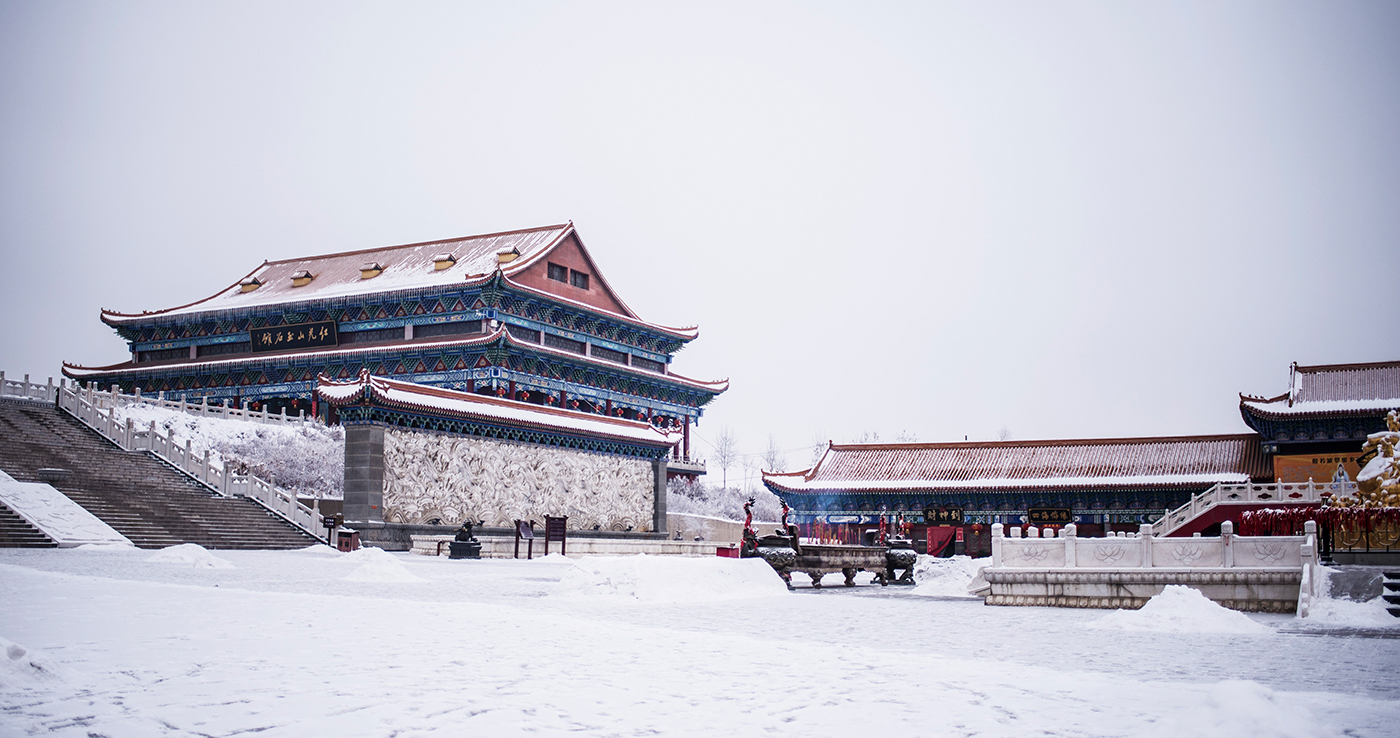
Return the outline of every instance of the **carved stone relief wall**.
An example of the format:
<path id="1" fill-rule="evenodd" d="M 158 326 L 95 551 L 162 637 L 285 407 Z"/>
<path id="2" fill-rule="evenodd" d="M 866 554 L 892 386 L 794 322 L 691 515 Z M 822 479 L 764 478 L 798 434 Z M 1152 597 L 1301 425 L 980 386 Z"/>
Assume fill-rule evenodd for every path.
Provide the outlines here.
<path id="1" fill-rule="evenodd" d="M 532 519 L 543 523 L 543 515 L 568 515 L 570 529 L 652 530 L 656 488 L 653 466 L 647 460 L 467 437 L 442 435 L 388 427 L 384 435 L 384 475 L 383 518 L 386 522 L 420 524 L 435 518 L 454 526 L 466 519 L 484 520 L 486 526 L 511 526 L 514 519 Z"/>

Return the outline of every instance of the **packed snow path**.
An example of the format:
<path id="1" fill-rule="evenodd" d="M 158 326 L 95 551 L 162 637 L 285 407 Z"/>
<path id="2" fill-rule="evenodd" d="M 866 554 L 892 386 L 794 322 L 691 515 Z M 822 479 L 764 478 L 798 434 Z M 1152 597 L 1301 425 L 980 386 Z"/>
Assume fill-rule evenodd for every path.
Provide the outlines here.
<path id="1" fill-rule="evenodd" d="M 979 600 L 915 594 L 918 588 L 864 587 L 786 592 L 761 562 L 718 559 L 563 559 L 457 561 L 371 551 L 345 555 L 323 548 L 304 551 L 145 551 L 123 550 L 0 550 L 0 735 L 112 736 L 224 736 L 252 732 L 272 736 L 582 735 L 751 736 L 947 735 L 1026 736 L 1393 736 L 1400 721 L 1400 630 L 1358 605 L 1332 621 L 1253 615 L 1259 633 L 1192 632 L 1178 621 L 1171 632 L 1114 629 L 1106 611 L 984 607 Z"/>

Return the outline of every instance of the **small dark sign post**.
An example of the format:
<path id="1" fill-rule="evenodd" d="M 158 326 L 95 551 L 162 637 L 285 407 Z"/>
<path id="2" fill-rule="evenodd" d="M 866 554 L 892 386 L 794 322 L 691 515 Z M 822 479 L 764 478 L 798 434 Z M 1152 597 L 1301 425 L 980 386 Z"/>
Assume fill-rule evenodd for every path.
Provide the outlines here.
<path id="1" fill-rule="evenodd" d="M 1074 522 L 1071 508 L 1062 508 L 1032 507 L 1028 509 L 1027 522 L 1032 525 L 1066 525 Z"/>
<path id="2" fill-rule="evenodd" d="M 515 525 L 515 537 L 514 558 L 518 558 L 520 541 L 523 539 L 527 541 L 527 559 L 532 559 L 533 544 L 534 536 L 533 527 L 536 523 L 532 520 L 528 521 L 518 519 L 514 521 Z"/>
<path id="3" fill-rule="evenodd" d="M 265 328 L 253 328 L 249 331 L 252 353 L 332 346 L 338 346 L 338 336 L 335 320 Z"/>
<path id="4" fill-rule="evenodd" d="M 545 555 L 548 556 L 551 541 L 557 541 L 560 545 L 560 554 L 565 556 L 567 516 L 551 516 L 545 515 Z"/>
<path id="5" fill-rule="evenodd" d="M 962 508 L 959 507 L 955 508 L 926 508 L 924 511 L 924 520 L 926 524 L 940 526 L 963 525 L 964 521 L 963 512 Z"/>

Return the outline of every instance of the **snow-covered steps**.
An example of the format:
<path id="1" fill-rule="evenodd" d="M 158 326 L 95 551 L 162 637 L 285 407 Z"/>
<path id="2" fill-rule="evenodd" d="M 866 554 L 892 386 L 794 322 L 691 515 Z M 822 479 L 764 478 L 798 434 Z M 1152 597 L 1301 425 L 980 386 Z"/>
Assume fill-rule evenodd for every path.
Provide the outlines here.
<path id="1" fill-rule="evenodd" d="M 210 549 L 271 549 L 302 548 L 316 541 L 248 499 L 219 496 L 144 452 L 125 452 L 73 418 L 51 406 L 0 399 L 0 468 L 21 482 L 46 483 L 142 548 L 158 548 L 184 543 L 197 543 Z"/>
<path id="2" fill-rule="evenodd" d="M 19 482 L 0 470 L 0 507 L 10 516 L 0 518 L 0 545 L 15 547 L 72 547 L 87 544 L 108 544 L 131 545 L 131 541 L 48 484 Z"/>
<path id="3" fill-rule="evenodd" d="M 0 547 L 7 548 L 51 548 L 56 547 L 56 543 L 37 528 L 33 526 L 3 503 L 0 503 Z"/>

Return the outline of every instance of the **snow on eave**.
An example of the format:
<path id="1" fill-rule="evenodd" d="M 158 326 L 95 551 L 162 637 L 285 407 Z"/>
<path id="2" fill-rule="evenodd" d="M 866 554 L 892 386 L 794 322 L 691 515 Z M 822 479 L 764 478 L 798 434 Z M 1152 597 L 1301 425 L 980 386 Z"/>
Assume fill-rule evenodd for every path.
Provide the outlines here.
<path id="1" fill-rule="evenodd" d="M 663 431 L 646 422 L 597 415 L 593 413 L 540 406 L 534 404 L 417 384 L 371 375 L 362 370 L 360 377 L 354 380 L 340 381 L 318 376 L 317 394 L 334 404 L 342 406 L 365 400 L 410 409 L 484 418 L 557 430 L 569 431 L 636 442 L 658 447 L 669 447 L 683 439 L 682 434 Z"/>
<path id="2" fill-rule="evenodd" d="M 1274 400 L 1256 401 L 1242 400 L 1241 407 L 1253 415 L 1269 418 L 1296 418 L 1312 416 L 1370 414 L 1396 409 L 1400 409 L 1400 398 L 1383 398 L 1381 399 L 1309 401 L 1297 402 L 1291 405 L 1280 404 Z"/>
<path id="3" fill-rule="evenodd" d="M 1352 363 L 1304 366 L 1295 364 L 1294 369 L 1299 373 L 1317 373 L 1347 371 L 1359 371 L 1400 367 L 1400 359 L 1390 361 Z"/>
<path id="4" fill-rule="evenodd" d="M 493 336 L 505 333 L 505 340 L 511 345 L 553 355 L 563 359 L 582 360 L 603 369 L 619 370 L 636 376 L 653 379 L 673 379 L 677 383 L 709 391 L 723 392 L 728 387 L 728 379 L 717 382 L 704 382 L 668 372 L 664 373 L 651 372 L 628 365 L 604 361 L 591 356 L 567 351 L 540 344 L 523 341 L 506 332 L 504 323 Z M 722 383 L 723 388 L 715 390 Z"/>
<path id="5" fill-rule="evenodd" d="M 770 482 L 788 492 L 899 491 L 970 490 L 1044 488 L 1060 489 L 1114 487 L 1134 488 L 1143 487 L 1170 487 L 1250 483 L 1250 476 L 1242 473 L 1203 473 L 1195 474 L 1092 476 L 1011 479 L 1007 478 L 960 480 L 825 480 L 817 482 L 805 482 L 789 486 L 771 476 L 765 477 L 765 482 Z"/>
<path id="6" fill-rule="evenodd" d="M 129 361 L 104 367 L 86 367 L 63 362 L 63 373 L 73 379 L 102 373 L 140 370 L 147 371 L 197 367 L 230 366 L 243 363 L 256 362 L 285 357 L 318 357 L 334 355 L 346 355 L 407 348 L 418 349 L 454 346 L 466 346 L 487 343 L 500 336 L 504 329 L 491 333 L 486 333 L 466 339 L 389 344 L 375 344 L 350 348 L 335 347 L 317 350 L 294 350 L 243 355 L 230 358 L 155 364 L 135 364 Z"/>
<path id="7" fill-rule="evenodd" d="M 503 280 L 514 288 L 537 295 L 550 300 L 566 303 L 584 311 L 599 313 L 622 322 L 636 325 L 670 335 L 688 342 L 698 337 L 698 326 L 683 328 L 673 328 L 645 321 L 633 315 L 623 315 L 564 296 L 534 288 L 515 281 L 506 272 L 502 271 Z M 489 281 L 490 274 L 479 282 Z M 614 298 L 621 300 L 613 293 Z"/>
<path id="8" fill-rule="evenodd" d="M 138 314 L 127 314 L 101 308 L 100 318 L 103 322 L 113 326 L 182 311 L 208 301 L 215 299 L 233 289 L 237 288 L 273 263 L 266 260 L 263 263 L 239 280 L 207 297 L 180 306 L 154 311 L 144 311 Z"/>
<path id="9" fill-rule="evenodd" d="M 672 373 L 656 373 L 621 364 L 604 361 L 591 356 L 564 351 L 540 344 L 521 341 L 510 335 L 503 322 L 496 330 L 465 339 L 370 345 L 352 348 L 330 348 L 318 350 L 297 350 L 246 355 L 228 358 L 155 364 L 135 364 L 129 361 L 102 367 L 87 367 L 63 362 L 62 371 L 65 376 L 76 379 L 117 372 L 144 372 L 220 366 L 232 366 L 282 357 L 320 357 L 395 350 L 469 346 L 487 344 L 502 338 L 515 347 L 552 355 L 562 359 L 581 360 L 602 369 L 617 370 L 642 378 L 668 380 L 674 383 L 717 394 L 727 391 L 729 381 L 705 382 Z"/>

